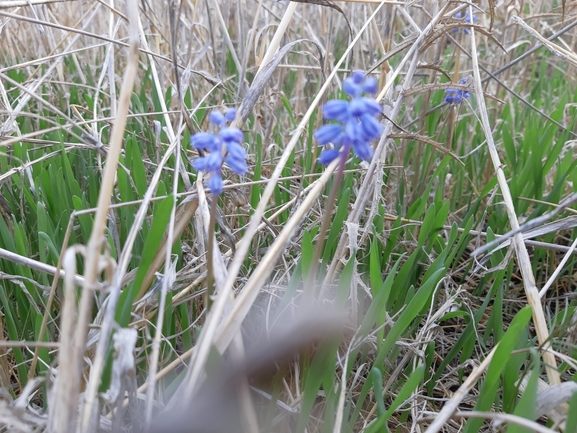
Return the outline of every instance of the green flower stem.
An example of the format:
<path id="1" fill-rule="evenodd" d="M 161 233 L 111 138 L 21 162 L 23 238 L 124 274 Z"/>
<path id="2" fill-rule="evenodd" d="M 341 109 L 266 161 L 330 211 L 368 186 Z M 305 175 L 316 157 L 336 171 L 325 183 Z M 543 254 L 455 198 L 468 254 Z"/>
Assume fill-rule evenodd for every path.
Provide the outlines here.
<path id="1" fill-rule="evenodd" d="M 218 196 L 213 195 L 211 204 L 209 226 L 208 240 L 207 257 L 207 284 L 206 307 L 208 311 L 211 305 L 211 298 L 214 292 L 214 273 L 213 254 L 213 250 L 215 247 L 214 243 L 215 223 L 216 217 Z"/>

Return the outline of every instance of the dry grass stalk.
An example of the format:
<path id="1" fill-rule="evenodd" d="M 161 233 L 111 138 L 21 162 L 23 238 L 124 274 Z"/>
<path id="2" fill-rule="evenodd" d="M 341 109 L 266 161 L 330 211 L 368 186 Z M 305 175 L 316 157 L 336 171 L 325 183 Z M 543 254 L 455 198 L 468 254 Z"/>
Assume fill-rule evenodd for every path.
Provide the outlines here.
<path id="1" fill-rule="evenodd" d="M 59 370 L 61 374 L 57 374 L 53 392 L 55 400 L 49 409 L 48 431 L 52 433 L 76 432 L 76 423 L 78 407 L 78 399 L 83 359 L 81 356 L 79 361 L 75 355 L 77 351 L 74 342 L 77 319 L 76 298 L 76 286 L 72 278 L 76 269 L 76 255 L 78 247 L 71 247 L 66 250 L 63 262 L 63 266 L 66 271 L 64 302 L 62 311 L 59 358 Z"/>
<path id="2" fill-rule="evenodd" d="M 266 67 L 273 57 L 278 50 L 282 39 L 285 34 L 290 23 L 293 15 L 297 7 L 298 3 L 294 2 L 290 2 L 277 29 L 269 46 L 259 66 L 259 70 L 256 75 L 265 67 Z"/>
<path id="3" fill-rule="evenodd" d="M 538 423 L 516 415 L 511 414 L 486 412 L 470 411 L 458 411 L 453 416 L 457 418 L 476 418 L 492 420 L 498 425 L 504 423 L 513 424 L 524 427 L 538 433 L 557 433 L 557 431 L 546 427 Z"/>
<path id="4" fill-rule="evenodd" d="M 523 240 L 523 235 L 519 232 L 514 238 L 514 246 L 523 281 L 528 303 L 533 309 L 533 320 L 539 342 L 543 349 L 543 356 L 550 385 L 555 385 L 561 382 L 555 358 L 547 349 L 551 347 L 547 324 L 532 270 L 530 258 Z M 512 230 L 518 230 L 519 224 L 509 187 L 504 173 L 503 168 L 493 137 L 482 88 L 475 36 L 475 29 L 471 29 L 471 51 L 473 64 L 474 82 L 474 87 L 478 102 L 481 123 L 485 134 L 488 148 L 506 208 Z M 474 13 L 471 8 L 470 14 Z"/>
<path id="5" fill-rule="evenodd" d="M 78 311 L 78 321 L 74 320 L 75 314 L 76 293 L 72 281 L 68 284 L 65 302 L 68 306 L 63 313 L 63 321 L 61 343 L 61 350 L 59 355 L 61 371 L 66 371 L 66 379 L 61 375 L 57 381 L 50 430 L 55 433 L 76 431 L 77 407 L 88 327 L 91 319 L 92 302 L 98 273 L 105 228 L 120 154 L 133 85 L 136 77 L 138 65 L 138 40 L 137 17 L 138 7 L 135 0 L 128 0 L 127 5 L 130 28 L 130 47 L 128 60 L 120 96 L 117 117 L 113 127 L 106 165 L 103 177 L 91 236 L 86 249 L 86 260 L 85 281 Z M 85 413 L 82 431 L 89 431 L 92 408 L 88 407 Z M 74 251 L 70 250 L 69 260 L 73 260 Z"/>
<path id="6" fill-rule="evenodd" d="M 5 345 L 6 343 L 10 344 L 11 343 L 6 341 L 4 336 L 5 332 L 4 319 L 4 314 L 0 312 L 0 388 L 7 389 L 11 387 L 10 382 L 11 368 L 7 359 L 7 354 L 6 347 L 14 347 L 11 345 L 9 346 Z"/>
<path id="7" fill-rule="evenodd" d="M 14 263 L 21 264 L 31 269 L 54 276 L 56 280 L 65 278 L 66 272 L 55 267 L 27 257 L 22 256 L 16 253 L 0 248 L 0 257 Z M 74 279 L 76 284 L 80 285 L 84 284 L 84 278 L 80 275 L 74 275 Z"/>
<path id="8" fill-rule="evenodd" d="M 541 42 L 541 44 L 551 51 L 555 55 L 570 63 L 575 66 L 577 66 L 577 54 L 556 44 L 540 35 L 538 32 L 528 25 L 518 16 L 514 16 L 512 21 L 519 25 L 537 39 Z"/>
<path id="9" fill-rule="evenodd" d="M 36 6 L 46 4 L 66 2 L 74 1 L 76 0 L 2 0 L 0 3 L 0 9 L 5 9 L 17 7 Z"/>

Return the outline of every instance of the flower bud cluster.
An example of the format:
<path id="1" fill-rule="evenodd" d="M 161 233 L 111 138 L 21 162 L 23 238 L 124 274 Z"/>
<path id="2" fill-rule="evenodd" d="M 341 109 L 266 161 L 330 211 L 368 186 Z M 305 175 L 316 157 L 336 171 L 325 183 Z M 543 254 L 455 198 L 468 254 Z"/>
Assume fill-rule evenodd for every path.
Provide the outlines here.
<path id="1" fill-rule="evenodd" d="M 450 104 L 459 104 L 465 99 L 470 98 L 470 92 L 466 90 L 449 88 L 445 90 L 445 101 Z M 459 80 L 458 84 L 466 85 L 469 79 L 465 77 Z"/>
<path id="2" fill-rule="evenodd" d="M 464 18 L 465 23 L 473 24 L 477 19 L 477 18 L 474 14 L 474 12 L 472 16 L 469 12 L 469 11 L 468 7 L 463 17 L 462 12 L 459 12 L 454 15 L 454 18 L 458 19 L 462 19 Z M 465 27 L 466 28 L 462 28 L 463 33 L 466 34 L 470 34 L 470 32 L 469 28 Z M 453 33 L 457 33 L 462 29 L 460 28 L 454 28 L 456 29 L 452 29 Z"/>
<path id="3" fill-rule="evenodd" d="M 367 94 L 373 94 L 377 92 L 377 84 L 374 77 L 365 77 L 364 71 L 355 71 L 352 76 L 345 79 L 343 87 L 344 92 L 353 99 L 349 100 L 330 100 L 323 107 L 323 119 L 336 122 L 323 125 L 313 134 L 320 147 L 332 143 L 334 148 L 324 148 L 317 161 L 322 164 L 328 164 L 338 157 L 341 152 L 346 154 L 342 157 L 347 157 L 350 147 L 361 160 L 370 160 L 373 155 L 372 141 L 380 137 L 384 131 L 383 127 L 376 117 L 382 114 L 382 107 L 372 98 L 362 95 Z"/>
<path id="4" fill-rule="evenodd" d="M 213 195 L 218 195 L 223 191 L 222 168 L 225 162 L 231 170 L 240 175 L 244 174 L 248 168 L 246 162 L 247 154 L 241 144 L 243 140 L 243 134 L 241 130 L 235 127 L 227 126 L 227 122 L 233 121 L 236 116 L 236 109 L 228 109 L 224 115 L 219 111 L 212 111 L 209 116 L 209 120 L 211 124 L 218 126 L 220 130 L 218 135 L 212 133 L 202 132 L 194 134 L 191 138 L 192 146 L 197 150 L 208 152 L 208 155 L 197 158 L 193 163 L 193 167 L 198 171 L 202 171 L 211 173 L 211 177 L 209 181 L 209 187 Z"/>

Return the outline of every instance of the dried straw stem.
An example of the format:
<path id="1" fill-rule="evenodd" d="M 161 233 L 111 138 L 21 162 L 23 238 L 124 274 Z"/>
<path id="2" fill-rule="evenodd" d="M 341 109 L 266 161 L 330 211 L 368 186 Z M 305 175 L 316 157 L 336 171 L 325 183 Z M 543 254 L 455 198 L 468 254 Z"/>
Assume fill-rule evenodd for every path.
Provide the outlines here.
<path id="1" fill-rule="evenodd" d="M 61 350 L 59 354 L 60 366 L 56 387 L 50 431 L 62 433 L 76 431 L 77 407 L 88 326 L 92 316 L 92 305 L 102 248 L 104 241 L 104 235 L 118 164 L 118 158 L 122 147 L 124 131 L 134 82 L 138 71 L 138 37 L 137 18 L 138 6 L 136 0 L 127 0 L 127 5 L 130 27 L 130 46 L 127 65 L 120 95 L 117 115 L 111 135 L 111 140 L 98 201 L 93 228 L 86 251 L 86 264 L 85 279 L 78 314 L 78 322 L 74 324 L 76 291 L 72 280 L 66 285 L 65 308 L 62 321 Z M 69 249 L 69 258 L 72 262 L 74 252 Z"/>
<path id="2" fill-rule="evenodd" d="M 513 237 L 514 248 L 523 281 L 528 303 L 532 308 L 533 320 L 539 343 L 542 347 L 546 370 L 550 385 L 560 384 L 560 377 L 554 355 L 547 350 L 551 347 L 549 340 L 549 333 L 547 324 L 532 270 L 530 258 L 523 240 L 523 235 L 519 233 Z M 476 36 L 475 29 L 471 27 L 471 50 L 475 92 L 478 103 L 479 115 L 497 178 L 512 230 L 518 230 L 519 224 L 512 198 L 492 134 L 483 92 L 480 73 L 476 43 Z M 474 13 L 471 7 L 470 14 Z"/>
<path id="3" fill-rule="evenodd" d="M 0 2 L 0 9 L 5 9 L 17 7 L 33 6 L 54 3 L 60 3 L 70 1 L 75 1 L 73 0 L 4 0 Z"/>

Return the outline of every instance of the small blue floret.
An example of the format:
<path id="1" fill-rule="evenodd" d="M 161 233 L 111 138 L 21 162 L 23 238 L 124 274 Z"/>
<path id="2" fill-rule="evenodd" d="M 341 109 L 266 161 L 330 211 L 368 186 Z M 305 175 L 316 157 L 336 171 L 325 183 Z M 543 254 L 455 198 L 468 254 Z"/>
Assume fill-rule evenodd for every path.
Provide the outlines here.
<path id="1" fill-rule="evenodd" d="M 365 113 L 360 116 L 360 123 L 363 134 L 367 139 L 371 140 L 376 139 L 382 135 L 383 131 L 383 127 L 379 121 L 372 116 Z"/>
<path id="2" fill-rule="evenodd" d="M 357 85 L 362 83 L 365 78 L 365 74 L 364 71 L 359 70 L 355 70 L 357 71 L 354 71 L 351 77 L 354 83 L 357 84 Z"/>
<path id="3" fill-rule="evenodd" d="M 219 126 L 225 123 L 225 119 L 224 115 L 220 112 L 216 110 L 214 110 L 210 112 L 209 117 L 209 122 L 215 125 Z"/>
<path id="4" fill-rule="evenodd" d="M 236 110 L 237 109 L 231 108 L 227 110 L 225 114 L 225 117 L 228 122 L 231 122 L 235 120 L 236 116 Z"/>
<path id="5" fill-rule="evenodd" d="M 343 91 L 349 96 L 356 98 L 360 96 L 362 92 L 362 87 L 360 83 L 359 84 L 355 82 L 354 78 L 350 77 L 344 80 L 343 87 Z"/>
<path id="6" fill-rule="evenodd" d="M 344 100 L 329 100 L 323 107 L 323 118 L 326 120 L 336 120 L 340 122 L 344 122 L 348 120 L 349 117 L 348 102 Z"/>
<path id="7" fill-rule="evenodd" d="M 326 165 L 330 163 L 338 157 L 340 152 L 338 149 L 329 149 L 322 151 L 318 158 L 318 162 L 323 165 Z"/>
<path id="8" fill-rule="evenodd" d="M 342 126 L 338 124 L 325 124 L 315 131 L 314 136 L 317 141 L 321 146 L 326 144 L 330 142 L 334 142 L 339 139 L 342 135 Z"/>
<path id="9" fill-rule="evenodd" d="M 377 85 L 377 81 L 374 77 L 370 76 L 371 77 L 367 77 L 363 83 L 362 87 L 363 91 L 364 92 L 368 94 L 373 94 L 377 93 L 378 88 Z"/>

